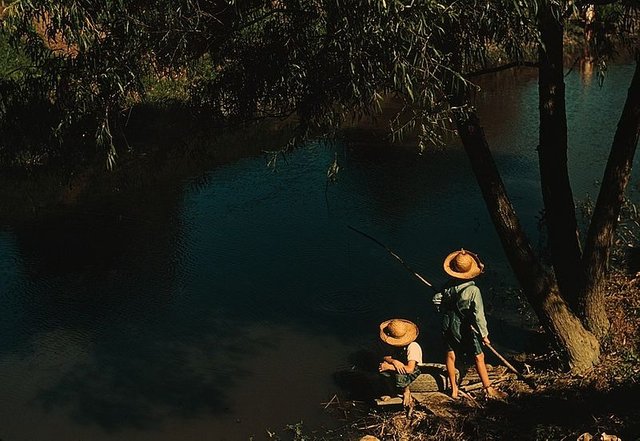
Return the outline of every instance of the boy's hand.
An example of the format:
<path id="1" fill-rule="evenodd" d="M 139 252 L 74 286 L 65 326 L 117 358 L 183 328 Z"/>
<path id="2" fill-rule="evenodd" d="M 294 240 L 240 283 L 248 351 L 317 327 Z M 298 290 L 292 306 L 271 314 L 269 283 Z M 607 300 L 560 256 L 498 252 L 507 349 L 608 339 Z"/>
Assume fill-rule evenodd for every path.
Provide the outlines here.
<path id="1" fill-rule="evenodd" d="M 484 336 L 482 340 L 485 345 L 490 346 L 490 344 L 491 344 L 489 339 L 488 336 Z"/>
<path id="2" fill-rule="evenodd" d="M 393 360 L 392 363 L 397 372 L 401 374 L 406 374 L 406 369 L 405 365 L 401 362 L 397 360 Z"/>

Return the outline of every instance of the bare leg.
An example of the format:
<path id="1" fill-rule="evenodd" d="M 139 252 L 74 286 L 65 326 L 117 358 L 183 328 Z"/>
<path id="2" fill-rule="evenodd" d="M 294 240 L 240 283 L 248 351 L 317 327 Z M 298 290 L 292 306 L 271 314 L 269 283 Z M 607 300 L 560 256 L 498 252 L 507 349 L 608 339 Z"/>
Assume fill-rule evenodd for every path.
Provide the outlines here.
<path id="1" fill-rule="evenodd" d="M 486 367 L 484 353 L 481 353 L 475 356 L 475 364 L 482 383 L 487 395 L 493 397 L 499 396 L 498 392 L 491 386 L 491 382 L 488 376 L 487 368 Z"/>
<path id="2" fill-rule="evenodd" d="M 485 389 L 490 387 L 491 383 L 489 379 L 485 361 L 484 353 L 481 353 L 475 356 L 475 363 L 477 371 L 480 377 L 482 383 Z"/>
<path id="3" fill-rule="evenodd" d="M 405 406 L 409 406 L 411 403 L 412 398 L 411 395 L 409 388 L 409 386 L 408 386 L 404 388 L 403 395 L 403 405 Z"/>
<path id="4" fill-rule="evenodd" d="M 448 350 L 445 362 L 451 388 L 451 398 L 458 398 L 458 386 L 456 381 L 456 377 L 455 358 L 456 360 L 455 352 Z"/>

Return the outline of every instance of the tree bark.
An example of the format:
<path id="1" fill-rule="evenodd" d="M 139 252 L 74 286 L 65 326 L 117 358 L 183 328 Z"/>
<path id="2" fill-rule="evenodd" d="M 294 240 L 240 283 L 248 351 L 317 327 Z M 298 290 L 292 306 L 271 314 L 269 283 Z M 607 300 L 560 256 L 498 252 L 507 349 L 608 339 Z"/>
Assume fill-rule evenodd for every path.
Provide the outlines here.
<path id="1" fill-rule="evenodd" d="M 553 276 L 544 269 L 535 255 L 509 199 L 490 150 L 483 130 L 475 112 L 459 116 L 456 122 L 459 133 L 489 212 L 511 266 L 528 300 L 548 334 L 554 338 L 560 350 L 565 354 L 569 367 L 576 372 L 587 370 L 598 362 L 599 354 L 599 345 L 597 339 L 587 331 L 559 294 L 558 286 Z"/>
<path id="2" fill-rule="evenodd" d="M 585 289 L 579 304 L 580 308 L 579 314 L 583 316 L 586 327 L 601 339 L 608 332 L 609 324 L 605 308 L 605 286 L 608 263 L 620 212 L 624 199 L 624 191 L 629 181 L 640 130 L 640 63 L 637 63 L 634 75 L 629 88 L 627 98 L 618 124 L 596 204 L 589 228 L 583 260 L 585 271 Z"/>
<path id="3" fill-rule="evenodd" d="M 558 345 L 567 355 L 567 360 L 569 367 L 573 372 L 580 373 L 589 370 L 598 363 L 600 355 L 600 347 L 598 339 L 584 327 L 581 321 L 570 309 L 567 303 L 560 295 L 557 289 L 557 285 L 550 284 L 549 290 L 542 300 L 542 308 L 545 314 L 543 326 L 555 336 Z"/>
<path id="4" fill-rule="evenodd" d="M 565 90 L 563 64 L 563 25 L 553 14 L 552 5 L 541 5 L 538 22 L 542 43 L 539 49 L 539 104 L 540 122 L 538 151 L 542 191 L 551 258 L 560 291 L 573 310 L 577 309 L 579 290 L 581 286 L 581 252 L 575 210 L 575 206 L 569 179 L 567 163 L 567 126 L 565 106 Z"/>

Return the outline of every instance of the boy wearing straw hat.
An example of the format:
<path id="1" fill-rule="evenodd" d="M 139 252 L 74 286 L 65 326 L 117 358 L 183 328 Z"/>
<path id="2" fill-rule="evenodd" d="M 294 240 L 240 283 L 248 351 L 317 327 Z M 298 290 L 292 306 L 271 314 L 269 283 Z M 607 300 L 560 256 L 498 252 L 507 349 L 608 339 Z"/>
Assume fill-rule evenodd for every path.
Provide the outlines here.
<path id="1" fill-rule="evenodd" d="M 415 341 L 419 332 L 418 328 L 412 321 L 401 319 L 391 319 L 380 324 L 380 337 L 383 342 L 387 344 L 386 348 L 386 354 L 379 366 L 379 372 L 388 377 L 394 376 L 396 388 L 401 389 L 403 396 L 403 405 L 408 406 L 411 402 L 411 394 L 408 386 L 421 374 L 418 365 L 422 364 L 422 350 L 419 344 Z"/>
<path id="2" fill-rule="evenodd" d="M 442 291 L 434 296 L 433 302 L 443 314 L 442 328 L 444 340 L 447 350 L 445 362 L 451 388 L 451 398 L 458 398 L 458 386 L 456 380 L 456 370 L 455 366 L 456 354 L 472 356 L 487 396 L 493 398 L 504 398 L 505 394 L 492 387 L 488 375 L 481 343 L 490 344 L 489 336 L 480 289 L 475 284 L 474 279 L 484 271 L 484 265 L 477 255 L 467 250 L 462 249 L 451 253 L 444 260 L 444 270 L 452 279 L 447 283 Z"/>

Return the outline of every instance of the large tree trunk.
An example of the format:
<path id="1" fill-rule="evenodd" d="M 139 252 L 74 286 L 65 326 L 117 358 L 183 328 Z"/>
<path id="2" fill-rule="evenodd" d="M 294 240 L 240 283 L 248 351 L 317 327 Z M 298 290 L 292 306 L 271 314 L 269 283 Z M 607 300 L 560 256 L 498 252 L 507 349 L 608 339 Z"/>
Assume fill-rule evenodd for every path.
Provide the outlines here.
<path id="1" fill-rule="evenodd" d="M 556 341 L 560 350 L 565 354 L 570 368 L 575 371 L 587 370 L 597 363 L 599 356 L 599 345 L 597 339 L 583 327 L 580 321 L 573 313 L 560 295 L 555 280 L 540 264 L 520 224 L 514 209 L 509 199 L 491 153 L 483 130 L 475 113 L 471 113 L 458 117 L 457 128 L 497 232 L 512 268 L 527 298 L 545 329 Z"/>
<path id="2" fill-rule="evenodd" d="M 581 252 L 575 210 L 575 206 L 569 179 L 567 163 L 567 125 L 565 107 L 565 91 L 563 65 L 563 24 L 553 16 L 552 5 L 540 5 L 538 22 L 542 43 L 539 50 L 539 107 L 540 119 L 539 140 L 540 144 L 538 148 L 541 182 L 551 257 L 557 281 L 563 297 L 568 301 L 572 309 L 577 309 L 579 290 L 581 286 Z"/>
<path id="3" fill-rule="evenodd" d="M 584 318 L 585 325 L 598 337 L 603 337 L 608 331 L 609 324 L 606 312 L 604 299 L 607 267 L 618 219 L 624 196 L 624 192 L 629 180 L 640 129 L 640 63 L 638 63 L 630 86 L 625 104 L 615 135 L 588 233 L 583 261 L 585 272 L 585 285 L 584 294 L 580 302 L 580 313 Z"/>

